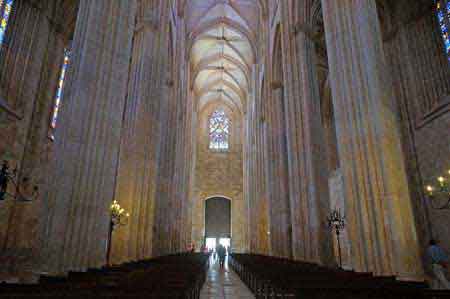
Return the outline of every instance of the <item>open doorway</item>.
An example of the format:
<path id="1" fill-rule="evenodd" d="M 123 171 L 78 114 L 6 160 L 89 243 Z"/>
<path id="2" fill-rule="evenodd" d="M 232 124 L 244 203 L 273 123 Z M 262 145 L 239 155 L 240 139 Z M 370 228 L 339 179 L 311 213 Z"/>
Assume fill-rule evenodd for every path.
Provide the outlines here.
<path id="1" fill-rule="evenodd" d="M 231 246 L 231 200 L 224 197 L 213 197 L 206 200 L 205 207 L 205 244 L 208 249 L 214 251 L 219 244 L 223 245 L 227 250 L 227 254 Z"/>

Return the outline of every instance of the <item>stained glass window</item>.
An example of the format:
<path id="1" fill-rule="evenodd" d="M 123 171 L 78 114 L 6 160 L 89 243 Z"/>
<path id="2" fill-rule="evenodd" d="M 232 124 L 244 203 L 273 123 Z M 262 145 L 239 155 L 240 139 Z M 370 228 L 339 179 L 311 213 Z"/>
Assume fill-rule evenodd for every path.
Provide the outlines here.
<path id="1" fill-rule="evenodd" d="M 209 120 L 209 148 L 217 150 L 227 150 L 229 147 L 229 138 L 230 122 L 223 110 L 216 110 L 211 116 Z"/>
<path id="2" fill-rule="evenodd" d="M 444 43 L 445 50 L 450 61 L 450 37 L 449 33 L 450 27 L 450 0 L 439 0 L 437 1 L 436 2 L 436 8 L 438 20 Z"/>
<path id="3" fill-rule="evenodd" d="M 66 49 L 65 51 L 64 60 L 62 65 L 58 83 L 52 114 L 51 122 L 50 126 L 52 131 L 56 128 L 57 121 L 59 109 L 60 109 L 63 90 L 64 83 L 70 59 L 70 51 Z M 49 136 L 53 139 L 54 139 L 53 133 Z"/>
<path id="4" fill-rule="evenodd" d="M 9 18 L 11 13 L 13 2 L 13 0 L 0 0 L 0 44 L 4 42 L 3 41 L 5 34 Z"/>

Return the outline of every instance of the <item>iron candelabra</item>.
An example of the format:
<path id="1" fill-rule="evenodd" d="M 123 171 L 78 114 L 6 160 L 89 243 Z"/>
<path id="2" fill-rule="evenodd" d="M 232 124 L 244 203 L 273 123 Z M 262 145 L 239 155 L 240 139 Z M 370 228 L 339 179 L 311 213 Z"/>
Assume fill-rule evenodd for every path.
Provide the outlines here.
<path id="1" fill-rule="evenodd" d="M 341 252 L 340 239 L 340 235 L 341 231 L 345 228 L 345 216 L 340 213 L 339 209 L 333 209 L 327 217 L 328 226 L 332 231 L 334 230 L 336 234 L 336 236 L 338 248 L 339 268 L 342 268 L 342 259 Z"/>
<path id="2" fill-rule="evenodd" d="M 118 227 L 123 226 L 128 224 L 128 222 L 130 214 L 125 212 L 125 211 L 116 200 L 114 200 L 110 207 L 110 221 L 109 232 L 107 248 L 107 265 L 110 265 L 110 258 L 111 248 L 112 234 L 114 230 Z"/>
<path id="3" fill-rule="evenodd" d="M 33 185 L 31 195 L 27 196 L 23 194 L 22 190 L 26 190 L 26 185 L 29 184 L 30 178 L 24 176 L 20 182 L 18 173 L 17 168 L 10 170 L 10 165 L 9 167 L 8 161 L 4 160 L 1 167 L 0 172 L 0 201 L 5 200 L 7 196 L 20 201 L 31 201 L 37 198 L 39 193 L 38 185 Z M 8 193 L 8 187 L 11 183 L 15 188 L 15 194 Z"/>

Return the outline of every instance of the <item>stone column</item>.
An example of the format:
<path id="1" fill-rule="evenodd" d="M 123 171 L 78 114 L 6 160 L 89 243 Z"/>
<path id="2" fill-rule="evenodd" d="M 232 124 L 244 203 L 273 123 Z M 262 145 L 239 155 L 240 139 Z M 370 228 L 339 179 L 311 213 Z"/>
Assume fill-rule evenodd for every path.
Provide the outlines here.
<path id="1" fill-rule="evenodd" d="M 248 247 L 250 252 L 256 252 L 257 242 L 257 219 L 255 193 L 255 148 L 255 111 L 256 89 L 252 87 L 252 91 L 249 95 L 247 101 L 247 111 L 245 119 L 245 134 L 244 159 L 245 163 L 244 172 L 244 197 L 247 204 L 248 230 Z M 252 69 L 252 77 L 253 87 L 256 87 L 256 66 L 254 65 Z"/>
<path id="2" fill-rule="evenodd" d="M 152 253 L 153 225 L 153 220 L 156 183 L 157 160 L 159 120 L 159 109 L 162 99 L 157 91 L 165 81 L 166 71 L 159 56 L 163 50 L 161 41 L 163 36 L 161 32 L 165 30 L 161 9 L 155 0 L 139 2 L 133 41 L 132 55 L 128 88 L 128 96 L 125 110 L 122 134 L 116 192 L 114 197 L 125 210 L 131 214 L 127 225 L 116 229 L 113 233 L 111 259 L 112 263 L 119 263 L 130 260 L 138 260 L 151 257 Z"/>
<path id="3" fill-rule="evenodd" d="M 44 236 L 46 247 L 43 256 L 43 270 L 54 273 L 72 270 L 85 270 L 90 267 L 99 267 L 105 263 L 109 223 L 109 207 L 114 194 L 120 139 L 128 78 L 132 39 L 135 22 L 136 1 L 120 1 L 99 0 L 95 1 L 80 1 L 79 11 L 73 45 L 73 54 L 64 91 L 64 100 L 55 137 L 55 161 L 52 166 L 53 172 L 52 182 L 45 197 L 46 208 L 43 217 L 47 217 L 47 229 Z"/>
<path id="4" fill-rule="evenodd" d="M 266 152 L 266 148 L 263 113 L 263 98 L 268 93 L 263 91 L 267 86 L 264 80 L 262 82 L 259 76 L 260 67 L 257 65 L 252 66 L 252 79 L 253 85 L 251 89 L 253 92 L 249 99 L 247 112 L 249 115 L 248 121 L 247 142 L 249 150 L 247 154 L 249 162 L 248 177 L 249 223 L 249 228 L 250 248 L 251 252 L 265 254 L 270 253 L 268 232 L 269 230 L 269 214 L 266 184 L 266 160 L 264 159 Z"/>
<path id="5" fill-rule="evenodd" d="M 189 66 L 187 56 L 186 43 L 186 39 L 181 38 L 177 38 L 177 45 L 180 69 L 176 78 L 179 82 L 178 86 L 180 97 L 180 101 L 185 104 L 183 116 L 183 135 L 180 141 L 182 148 L 181 160 L 180 162 L 182 169 L 182 179 L 179 192 L 181 204 L 181 210 L 179 226 L 180 226 L 180 235 L 179 250 L 184 251 L 191 242 L 190 234 L 192 225 L 191 212 L 194 172 L 191 170 L 195 160 L 193 159 L 194 155 L 193 150 L 194 142 L 193 135 L 197 127 L 194 127 L 194 98 L 189 95 Z M 184 25 L 177 29 L 176 36 L 181 37 L 186 34 Z M 181 21 L 184 22 L 184 16 L 179 16 Z"/>
<path id="6" fill-rule="evenodd" d="M 396 275 L 403 279 L 421 279 L 423 274 L 419 255 L 418 244 L 404 166 L 404 159 L 400 144 L 397 115 L 394 106 L 392 87 L 384 55 L 375 0 L 350 0 L 332 1 L 322 0 L 334 109 L 337 131 L 339 153 L 343 178 L 347 221 L 353 259 L 353 268 L 358 271 L 369 271 L 379 275 Z"/>
<path id="7" fill-rule="evenodd" d="M 187 98 L 188 82 L 183 78 L 187 78 L 188 67 L 186 56 L 186 39 L 177 37 L 186 37 L 186 30 L 185 26 L 179 26 L 179 28 L 173 26 L 172 30 L 174 38 L 173 43 L 175 57 L 168 58 L 175 61 L 172 63 L 176 66 L 173 71 L 173 75 L 175 94 L 178 110 L 177 114 L 175 131 L 176 135 L 176 145 L 174 161 L 175 161 L 175 167 L 173 177 L 173 184 L 174 191 L 173 196 L 174 206 L 172 210 L 172 219 L 174 236 L 173 247 L 173 252 L 185 251 L 188 245 L 184 240 L 185 221 L 187 220 L 188 196 L 189 173 L 187 171 L 192 158 L 186 155 L 190 147 L 190 140 L 187 139 L 190 128 L 189 118 L 192 112 L 190 104 L 193 98 Z M 186 22 L 181 15 L 180 22 L 182 23 Z"/>
<path id="8" fill-rule="evenodd" d="M 283 82 L 279 81 L 274 81 L 270 84 L 269 93 L 270 93 L 264 101 L 267 106 L 265 109 L 265 118 L 264 122 L 267 127 L 267 140 L 265 144 L 267 154 L 265 159 L 267 175 L 266 177 L 267 191 L 269 201 L 271 255 L 286 257 L 292 257 L 291 231 L 291 227 L 289 203 L 289 180 L 285 122 L 286 116 L 284 109 L 284 100 L 285 102 Z M 283 63 L 280 61 L 274 63 Z"/>
<path id="9" fill-rule="evenodd" d="M 287 136 L 287 149 L 289 164 L 289 190 L 292 227 L 292 249 L 294 258 L 326 264 L 333 263 L 331 236 L 326 225 L 326 219 L 329 209 L 328 175 L 324 133 L 320 116 L 320 97 L 314 61 L 314 45 L 306 30 L 308 19 L 300 18 L 299 23 L 293 25 L 290 17 L 288 2 L 282 2 L 283 24 L 285 29 L 282 33 L 283 54 L 284 75 L 286 83 L 285 93 L 286 97 L 285 103 Z"/>
<path id="10" fill-rule="evenodd" d="M 160 143 L 158 166 L 157 193 L 155 212 L 155 220 L 154 224 L 155 228 L 154 245 L 154 254 L 158 256 L 168 254 L 172 251 L 174 232 L 173 228 L 174 226 L 172 216 L 174 204 L 174 177 L 175 157 L 177 116 L 178 106 L 178 99 L 174 85 L 166 82 L 159 91 L 162 99 L 160 107 L 160 123 L 161 129 L 159 137 Z M 165 69 L 173 57 L 169 57 L 169 51 L 165 51 L 163 55 Z M 166 38 L 161 40 L 164 46 L 168 48 L 170 36 L 166 35 Z M 173 75 L 169 69 L 165 73 L 166 78 Z M 166 34 L 168 34 L 167 28 L 165 28 Z"/>
<path id="11" fill-rule="evenodd" d="M 261 85 L 259 97 L 255 98 L 255 136 L 256 134 L 255 147 L 256 168 L 255 179 L 255 212 L 257 221 L 258 232 L 258 252 L 262 254 L 270 254 L 271 250 L 270 237 L 270 212 L 269 207 L 270 205 L 267 190 L 267 169 L 266 164 L 268 151 L 267 150 L 266 127 L 264 119 L 264 106 L 263 102 L 267 99 L 268 91 L 267 78 L 266 83 Z M 255 89 L 260 85 L 256 84 Z"/>

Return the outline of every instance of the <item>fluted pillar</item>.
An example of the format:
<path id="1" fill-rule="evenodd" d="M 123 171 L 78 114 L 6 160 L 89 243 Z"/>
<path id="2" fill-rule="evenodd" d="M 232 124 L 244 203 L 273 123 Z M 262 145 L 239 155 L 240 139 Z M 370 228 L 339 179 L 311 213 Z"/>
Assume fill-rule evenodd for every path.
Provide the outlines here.
<path id="1" fill-rule="evenodd" d="M 320 97 L 315 66 L 314 45 L 306 29 L 310 20 L 305 17 L 300 18 L 295 25 L 290 17 L 288 2 L 282 2 L 283 19 L 286 30 L 282 32 L 283 43 L 285 46 L 283 50 L 283 65 L 286 65 L 285 78 L 286 85 L 285 92 L 285 100 L 287 143 L 287 149 L 289 165 L 289 192 L 292 227 L 292 250 L 293 258 L 326 264 L 333 263 L 331 235 L 326 225 L 326 218 L 330 209 L 329 202 L 328 177 L 324 130 L 321 124 L 320 109 Z"/>
<path id="2" fill-rule="evenodd" d="M 193 161 L 192 156 L 192 151 L 193 141 L 191 136 L 193 128 L 192 116 L 194 112 L 193 97 L 188 97 L 188 81 L 189 65 L 185 54 L 187 51 L 186 39 L 177 39 L 177 53 L 179 69 L 175 74 L 175 79 L 179 82 L 177 84 L 180 103 L 182 106 L 182 112 L 180 116 L 182 120 L 180 129 L 181 135 L 177 140 L 180 147 L 180 151 L 177 162 L 180 168 L 180 175 L 177 184 L 178 192 L 177 197 L 179 201 L 179 212 L 177 225 L 179 228 L 177 245 L 178 251 L 184 251 L 191 242 L 190 231 L 191 231 L 190 218 L 190 212 L 191 200 L 190 195 L 192 174 L 191 169 Z M 186 27 L 181 26 L 177 30 L 176 36 L 186 36 Z M 184 21 L 184 16 L 179 16 L 181 21 Z"/>
<path id="3" fill-rule="evenodd" d="M 175 96 L 177 103 L 177 112 L 175 128 L 175 140 L 176 144 L 175 151 L 175 155 L 173 159 L 175 163 L 173 177 L 173 192 L 172 199 L 174 203 L 171 212 L 173 236 L 172 252 L 186 251 L 188 245 L 183 240 L 184 229 L 185 227 L 184 222 L 187 220 L 185 211 L 188 206 L 187 198 L 189 193 L 187 188 L 189 181 L 189 177 L 186 171 L 191 159 L 186 156 L 186 152 L 189 148 L 190 144 L 186 138 L 189 130 L 187 121 L 191 112 L 189 105 L 192 98 L 188 99 L 186 92 L 188 88 L 188 83 L 185 79 L 189 68 L 186 60 L 187 54 L 186 43 L 186 39 L 182 38 L 177 38 L 174 42 L 176 46 L 174 50 L 175 58 L 169 57 L 169 59 L 174 59 L 177 67 L 173 71 L 173 80 L 175 80 Z M 186 36 L 186 29 L 184 25 L 179 28 L 173 28 L 176 32 L 176 37 L 182 37 Z M 185 19 L 179 19 L 183 22 Z"/>
<path id="4" fill-rule="evenodd" d="M 109 223 L 109 208 L 114 192 L 123 115 L 127 86 L 136 8 L 136 1 L 120 1 L 98 0 L 96 1 L 80 1 L 79 10 L 73 46 L 73 54 L 65 86 L 64 102 L 61 111 L 55 137 L 55 161 L 52 166 L 53 174 L 52 180 L 45 198 L 47 207 L 43 216 L 47 218 L 47 229 L 43 237 L 46 247 L 43 254 L 43 270 L 51 272 L 65 272 L 69 270 L 84 270 L 90 267 L 99 267 L 105 263 Z"/>
<path id="5" fill-rule="evenodd" d="M 290 219 L 289 196 L 289 183 L 288 162 L 286 132 L 285 120 L 286 116 L 284 104 L 285 98 L 283 83 L 280 81 L 273 81 L 269 89 L 270 93 L 265 101 L 266 105 L 265 112 L 266 139 L 265 146 L 266 155 L 265 159 L 267 175 L 266 178 L 266 185 L 269 202 L 270 224 L 270 230 L 271 254 L 277 256 L 292 257 L 291 232 L 292 228 Z M 274 65 L 281 65 L 282 61 L 277 61 Z"/>
<path id="6" fill-rule="evenodd" d="M 170 66 L 177 65 L 173 62 L 174 57 L 169 55 L 174 55 L 173 49 L 174 43 L 172 36 L 166 35 L 166 39 L 162 39 L 165 49 L 171 48 L 172 51 L 165 50 L 162 59 L 167 70 L 164 75 L 166 79 L 172 80 L 173 84 L 163 84 L 160 93 L 162 100 L 160 107 L 160 113 L 161 117 L 160 122 L 161 129 L 159 137 L 160 138 L 158 167 L 157 190 L 157 195 L 155 204 L 154 240 L 153 249 L 156 256 L 168 254 L 172 252 L 174 233 L 173 229 L 174 225 L 172 216 L 174 205 L 174 178 L 175 156 L 176 138 L 177 132 L 176 128 L 177 122 L 178 100 L 177 94 L 175 88 L 175 79 L 173 76 L 173 70 Z"/>
<path id="7" fill-rule="evenodd" d="M 255 175 L 256 168 L 255 165 L 256 157 L 255 130 L 256 114 L 255 108 L 256 94 L 256 90 L 252 89 L 253 92 L 248 97 L 245 121 L 246 121 L 245 128 L 245 141 L 247 146 L 244 147 L 244 159 L 246 166 L 244 169 L 244 194 L 248 209 L 248 235 L 249 239 L 248 244 L 249 249 L 252 253 L 257 251 L 257 224 L 258 218 L 256 200 Z M 252 80 L 255 84 L 256 78 L 255 73 L 256 67 L 253 67 Z"/>
<path id="8" fill-rule="evenodd" d="M 322 0 L 334 111 L 337 130 L 338 147 L 343 177 L 347 222 L 353 260 L 353 268 L 358 271 L 370 271 L 380 275 L 397 275 L 402 279 L 422 279 L 422 267 L 419 257 L 418 243 L 405 172 L 404 159 L 400 144 L 397 115 L 394 106 L 392 87 L 385 61 L 375 0 L 346 0 L 334 1 Z"/>
<path id="9" fill-rule="evenodd" d="M 270 245 L 270 213 L 269 209 L 270 205 L 266 185 L 267 187 L 267 169 L 266 165 L 267 151 L 267 144 L 265 128 L 264 111 L 263 101 L 267 99 L 268 84 L 261 83 L 261 92 L 258 97 L 255 98 L 255 146 L 255 161 L 256 165 L 255 170 L 255 182 L 254 205 L 253 209 L 257 220 L 258 248 L 258 252 L 262 254 L 270 254 L 271 250 Z M 253 89 L 257 90 L 260 84 L 256 84 Z"/>
<path id="10" fill-rule="evenodd" d="M 157 90 L 161 88 L 161 84 L 165 84 L 165 70 L 160 57 L 163 48 L 160 43 L 161 32 L 165 30 L 161 8 L 156 1 L 148 0 L 139 2 L 134 34 L 130 75 L 128 86 L 128 95 L 124 117 L 116 191 L 114 198 L 131 215 L 127 225 L 116 229 L 113 233 L 111 254 L 113 263 L 149 258 L 152 253 L 153 228 L 157 162 L 158 136 L 160 116 L 160 103 L 162 99 L 159 95 Z"/>
<path id="11" fill-rule="evenodd" d="M 248 127 L 246 133 L 248 150 L 247 157 L 249 163 L 248 168 L 248 193 L 249 229 L 249 244 L 251 252 L 266 254 L 270 253 L 269 238 L 269 204 L 267 194 L 266 182 L 267 166 L 264 156 L 267 154 L 265 138 L 266 133 L 264 128 L 263 101 L 267 94 L 265 90 L 267 86 L 264 80 L 262 82 L 258 80 L 259 66 L 255 64 L 252 68 L 252 81 L 253 85 L 251 89 L 254 92 L 249 95 L 247 114 L 248 115 L 247 122 Z"/>

